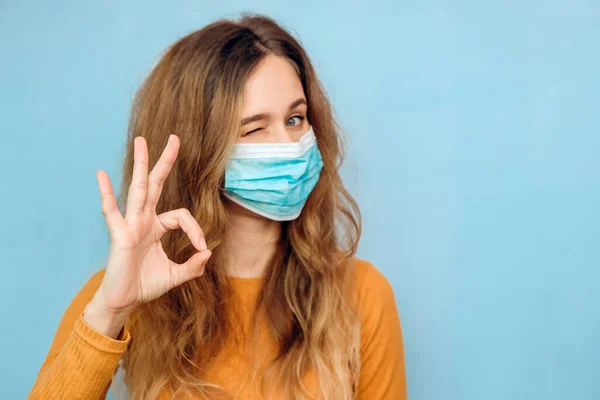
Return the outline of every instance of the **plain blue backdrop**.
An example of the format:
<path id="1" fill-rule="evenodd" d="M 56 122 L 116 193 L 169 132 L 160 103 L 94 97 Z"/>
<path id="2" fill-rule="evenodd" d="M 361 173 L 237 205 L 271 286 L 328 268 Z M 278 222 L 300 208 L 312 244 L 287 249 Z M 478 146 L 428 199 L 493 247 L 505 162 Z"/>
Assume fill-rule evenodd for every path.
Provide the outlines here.
<path id="1" fill-rule="evenodd" d="M 411 400 L 600 399 L 600 172 L 600 4 L 599 0 L 466 1 L 200 1 L 0 1 L 1 232 L 2 276 L 0 283 L 1 325 L 0 398 L 24 399 L 34 381 L 63 312 L 78 289 L 102 264 L 109 247 L 94 173 L 103 168 L 118 183 L 128 114 L 134 91 L 170 42 L 221 17 L 237 17 L 240 11 L 263 12 L 277 19 L 298 37 L 311 56 L 345 130 L 350 137 L 345 181 L 363 209 L 365 228 L 358 255 L 371 261 L 387 276 L 394 288 L 403 325 L 409 395 Z"/>

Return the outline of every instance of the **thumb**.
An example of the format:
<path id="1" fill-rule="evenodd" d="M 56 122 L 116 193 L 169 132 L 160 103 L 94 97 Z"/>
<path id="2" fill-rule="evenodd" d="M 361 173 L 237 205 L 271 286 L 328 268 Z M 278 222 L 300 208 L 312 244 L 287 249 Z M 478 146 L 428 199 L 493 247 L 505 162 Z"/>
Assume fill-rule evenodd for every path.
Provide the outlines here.
<path id="1" fill-rule="evenodd" d="M 205 251 L 198 252 L 192 256 L 183 264 L 179 264 L 173 263 L 172 268 L 175 284 L 178 286 L 190 280 L 200 276 L 204 273 L 206 261 L 208 261 L 212 254 L 210 250 L 203 250 Z"/>

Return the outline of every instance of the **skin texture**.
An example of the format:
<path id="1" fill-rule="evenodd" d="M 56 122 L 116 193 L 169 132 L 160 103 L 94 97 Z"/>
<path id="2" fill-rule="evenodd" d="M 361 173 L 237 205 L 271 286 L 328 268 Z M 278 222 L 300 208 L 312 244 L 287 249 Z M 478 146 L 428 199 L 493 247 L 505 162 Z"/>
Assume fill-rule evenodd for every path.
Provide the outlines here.
<path id="1" fill-rule="evenodd" d="M 153 300 L 175 287 L 204 273 L 204 266 L 210 257 L 201 227 L 186 209 L 173 210 L 157 215 L 156 206 L 161 194 L 162 186 L 176 160 L 180 144 L 178 137 L 172 134 L 154 169 L 148 173 L 148 154 L 146 140 L 140 136 L 134 140 L 135 161 L 125 216 L 118 210 L 111 181 L 105 171 L 97 171 L 98 184 L 102 200 L 102 211 L 111 235 L 111 246 L 105 274 L 98 290 L 84 311 L 84 319 L 93 328 L 109 337 L 116 338 L 133 308 L 139 304 Z M 306 98 L 300 80 L 291 64 L 278 56 L 266 56 L 245 83 L 238 143 L 283 143 L 297 141 L 308 129 Z M 276 248 L 276 244 L 281 232 L 281 224 L 253 213 L 234 203 L 227 202 L 230 232 L 226 244 L 228 257 L 225 267 L 228 275 L 247 278 L 262 276 Z M 167 230 L 180 228 L 185 231 L 198 252 L 181 265 L 168 260 L 159 240 Z M 262 117 L 242 126 L 241 121 L 262 113 Z"/>

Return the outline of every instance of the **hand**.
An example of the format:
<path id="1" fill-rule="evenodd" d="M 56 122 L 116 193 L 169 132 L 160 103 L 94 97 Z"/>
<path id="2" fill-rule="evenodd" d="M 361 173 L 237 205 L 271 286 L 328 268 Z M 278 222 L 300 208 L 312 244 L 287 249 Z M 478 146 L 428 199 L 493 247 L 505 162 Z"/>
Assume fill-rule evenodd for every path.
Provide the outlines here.
<path id="1" fill-rule="evenodd" d="M 135 137 L 134 142 L 134 163 L 132 179 L 128 194 L 125 219 L 121 214 L 117 205 L 110 180 L 106 172 L 101 170 L 96 173 L 102 200 L 102 211 L 109 229 L 111 238 L 110 252 L 103 280 L 93 299 L 95 311 L 101 309 L 114 314 L 127 314 L 137 305 L 157 298 L 171 289 L 203 274 L 205 265 L 212 253 L 207 248 L 203 232 L 198 223 L 187 209 L 178 209 L 156 215 L 156 206 L 160 197 L 163 185 L 176 159 L 179 148 L 179 137 L 170 134 L 166 148 L 148 177 L 148 154 L 146 140 L 142 137 Z M 175 263 L 168 258 L 162 247 L 160 239 L 167 230 L 182 228 L 198 252 L 182 264 Z"/>

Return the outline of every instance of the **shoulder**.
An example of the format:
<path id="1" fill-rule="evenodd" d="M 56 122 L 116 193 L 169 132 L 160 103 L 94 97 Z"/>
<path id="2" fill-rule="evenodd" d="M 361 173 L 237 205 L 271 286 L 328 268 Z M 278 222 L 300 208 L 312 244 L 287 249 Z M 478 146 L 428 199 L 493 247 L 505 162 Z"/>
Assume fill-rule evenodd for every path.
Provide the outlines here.
<path id="1" fill-rule="evenodd" d="M 354 258 L 354 264 L 356 284 L 356 304 L 362 326 L 362 344 L 364 345 L 377 336 L 389 331 L 389 330 L 396 331 L 400 328 L 400 319 L 394 290 L 388 278 L 377 268 L 370 262 L 362 259 Z"/>
<path id="2" fill-rule="evenodd" d="M 85 306 L 91 300 L 98 289 L 104 277 L 105 273 L 105 268 L 103 268 L 92 273 L 92 274 L 87 280 L 84 284 L 79 290 L 75 296 L 72 303 L 83 303 L 82 311 Z"/>
<path id="3" fill-rule="evenodd" d="M 91 275 L 86 281 L 79 289 L 73 298 L 67 310 L 67 314 L 70 312 L 78 313 L 82 312 L 86 305 L 91 301 L 99 287 L 103 279 L 105 272 L 105 268 L 101 269 L 96 271 L 91 274 Z"/>
<path id="4" fill-rule="evenodd" d="M 374 305 L 377 303 L 382 306 L 382 302 L 388 302 L 392 301 L 395 305 L 395 297 L 393 288 L 390 282 L 384 274 L 370 262 L 358 258 L 354 258 L 354 264 L 356 284 L 359 306 Z"/>

